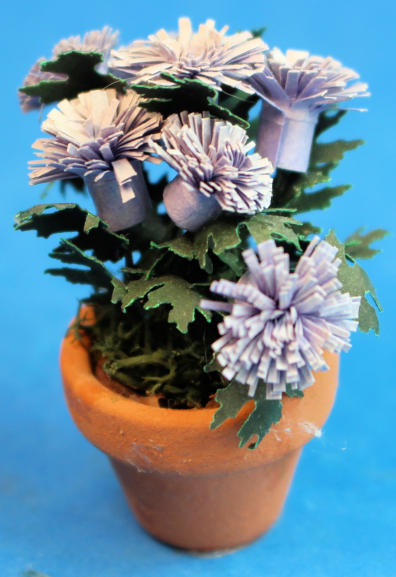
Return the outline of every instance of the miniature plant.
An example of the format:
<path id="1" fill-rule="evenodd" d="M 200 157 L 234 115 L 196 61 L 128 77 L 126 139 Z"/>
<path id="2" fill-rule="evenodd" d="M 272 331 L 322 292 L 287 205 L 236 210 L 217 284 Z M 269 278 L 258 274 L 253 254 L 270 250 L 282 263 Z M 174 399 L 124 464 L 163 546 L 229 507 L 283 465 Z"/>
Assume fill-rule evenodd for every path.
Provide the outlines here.
<path id="1" fill-rule="evenodd" d="M 327 207 L 350 187 L 328 185 L 330 174 L 346 152 L 360 145 L 361 141 L 322 141 L 322 135 L 344 117 L 337 104 L 354 96 L 367 96 L 366 84 L 345 85 L 357 75 L 334 61 L 294 50 L 284 55 L 276 50 L 266 55 L 267 44 L 249 32 L 226 36 L 227 28 L 217 31 L 209 20 L 194 34 L 189 19 L 181 19 L 177 36 L 162 31 L 128 47 L 109 51 L 117 36 L 108 30 L 59 43 L 51 61 L 39 62 L 20 90 L 23 110 L 58 102 L 41 127 L 51 136 L 34 143 L 40 158 L 32 163 L 31 184 L 67 179 L 78 188 L 84 184 L 95 200 L 98 216 L 73 202 L 40 204 L 16 215 L 16 229 L 36 231 L 39 236 L 64 235 L 50 255 L 59 265 L 45 272 L 92 288 L 84 303 L 94 308 L 95 324 L 89 323 L 82 307 L 75 324 L 77 337 L 83 331 L 91 337 L 91 360 L 124 387 L 123 394 L 157 395 L 160 406 L 175 408 L 203 407 L 215 399 L 219 406 L 212 424 L 213 428 L 236 416 L 243 405 L 252 399 L 256 405 L 239 432 L 240 444 L 255 447 L 282 414 L 282 395 L 303 396 L 303 388 L 314 385 L 316 370 L 327 370 L 322 351 L 339 352 L 350 348 L 350 331 L 379 332 L 376 309 L 380 309 L 373 285 L 356 260 L 376 254 L 370 244 L 386 234 L 380 229 L 363 234 L 361 228 L 341 243 L 333 230 L 321 241 L 318 227 L 298 218 L 298 214 Z M 163 176 L 155 183 L 144 165 L 148 161 L 168 164 Z M 286 135 L 288 123 L 304 122 L 309 115 L 309 130 Z M 254 105 L 262 101 L 261 118 L 254 118 Z M 174 179 L 168 179 L 169 166 L 178 172 Z M 214 302 L 212 292 L 224 299 Z"/>

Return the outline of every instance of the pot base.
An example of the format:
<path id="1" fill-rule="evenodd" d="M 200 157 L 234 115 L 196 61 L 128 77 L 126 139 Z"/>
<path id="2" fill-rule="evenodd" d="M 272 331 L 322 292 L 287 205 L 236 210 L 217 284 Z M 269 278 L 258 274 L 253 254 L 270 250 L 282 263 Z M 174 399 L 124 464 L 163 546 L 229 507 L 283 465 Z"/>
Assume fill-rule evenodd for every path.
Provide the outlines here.
<path id="1" fill-rule="evenodd" d="M 278 460 L 253 469 L 236 473 L 205 476 L 140 471 L 134 466 L 112 458 L 110 460 L 120 481 L 129 504 L 142 526 L 157 539 L 173 546 L 194 551 L 216 551 L 233 549 L 248 544 L 256 539 L 271 527 L 280 515 L 302 449 L 297 449 Z M 251 499 L 253 491 L 256 498 Z"/>

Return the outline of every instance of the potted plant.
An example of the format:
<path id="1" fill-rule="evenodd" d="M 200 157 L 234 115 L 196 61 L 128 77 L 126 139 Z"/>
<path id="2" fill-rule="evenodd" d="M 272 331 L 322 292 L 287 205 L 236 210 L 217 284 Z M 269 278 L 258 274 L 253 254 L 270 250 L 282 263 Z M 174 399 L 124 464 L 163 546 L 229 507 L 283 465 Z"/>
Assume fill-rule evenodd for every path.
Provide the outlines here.
<path id="1" fill-rule="evenodd" d="M 269 50 L 259 31 L 229 34 L 209 20 L 194 33 L 189 19 L 181 18 L 177 34 L 159 33 L 116 49 L 117 35 L 109 28 L 59 42 L 50 60 L 40 59 L 31 70 L 19 92 L 24 111 L 56 103 L 41 127 L 49 136 L 34 142 L 38 158 L 31 163 L 31 184 L 61 182 L 64 188 L 90 194 L 96 207 L 96 215 L 74 202 L 39 204 L 16 215 L 17 230 L 35 230 L 39 236 L 64 235 L 50 254 L 60 265 L 45 272 L 91 287 L 62 343 L 61 366 L 67 400 L 73 419 L 84 435 L 109 456 L 133 510 L 145 528 L 160 540 L 188 549 L 211 550 L 233 547 L 249 542 L 268 529 L 280 514 L 301 449 L 321 428 L 330 412 L 337 389 L 339 352 L 349 349 L 351 331 L 379 332 L 375 289 L 357 261 L 377 252 L 369 246 L 386 231 L 356 232 L 341 242 L 332 230 L 321 240 L 321 230 L 298 214 L 325 208 L 349 187 L 324 184 L 345 153 L 359 146 L 361 141 L 325 141 L 321 137 L 345 115 L 345 104 L 354 97 L 368 96 L 366 85 L 356 81 L 357 74 L 331 58 L 312 56 L 300 50 Z M 164 174 L 155 181 L 148 163 L 162 163 Z"/>

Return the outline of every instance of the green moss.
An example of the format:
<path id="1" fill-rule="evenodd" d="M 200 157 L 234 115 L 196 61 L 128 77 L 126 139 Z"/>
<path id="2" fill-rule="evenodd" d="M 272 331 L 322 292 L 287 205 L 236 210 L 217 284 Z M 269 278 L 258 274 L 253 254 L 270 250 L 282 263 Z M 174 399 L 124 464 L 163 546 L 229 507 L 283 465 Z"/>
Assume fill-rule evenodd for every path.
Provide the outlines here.
<path id="1" fill-rule="evenodd" d="M 203 407 L 215 394 L 217 389 L 222 388 L 226 383 L 218 372 L 208 374 L 202 371 L 202 360 L 210 360 L 212 356 L 210 345 L 216 337 L 217 331 L 202 318 L 194 323 L 187 334 L 183 334 L 168 322 L 166 309 L 144 311 L 139 305 L 133 306 L 124 314 L 119 307 L 95 303 L 94 307 L 96 320 L 95 326 L 87 326 L 83 314 L 79 318 L 74 329 L 83 330 L 91 339 L 91 357 L 94 367 L 101 359 L 105 359 L 103 367 L 109 376 L 138 394 L 147 395 L 160 395 L 160 405 L 175 408 Z"/>

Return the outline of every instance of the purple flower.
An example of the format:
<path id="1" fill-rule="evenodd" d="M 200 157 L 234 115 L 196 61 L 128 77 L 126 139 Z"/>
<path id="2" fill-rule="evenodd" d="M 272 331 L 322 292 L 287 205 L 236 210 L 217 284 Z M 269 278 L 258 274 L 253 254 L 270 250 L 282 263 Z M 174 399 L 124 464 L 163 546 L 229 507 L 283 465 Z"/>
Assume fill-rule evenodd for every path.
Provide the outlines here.
<path id="1" fill-rule="evenodd" d="M 161 114 L 151 113 L 140 107 L 138 95 L 130 89 L 125 95 L 120 95 L 113 89 L 107 90 L 95 90 L 81 94 L 74 100 L 64 100 L 59 103 L 58 108 L 52 110 L 41 128 L 55 138 L 38 139 L 32 146 L 40 151 L 37 155 L 41 158 L 30 163 L 32 170 L 30 177 L 31 184 L 78 177 L 83 177 L 96 203 L 96 192 L 101 195 L 97 205 L 99 215 L 110 223 L 113 230 L 126 228 L 142 220 L 148 203 L 144 201 L 138 211 L 134 211 L 134 216 L 131 221 L 117 218 L 112 225 L 115 206 L 110 206 L 100 210 L 108 197 L 106 190 L 113 191 L 114 195 L 120 197 L 120 216 L 124 211 L 122 205 L 133 199 L 141 192 L 144 197 L 147 193 L 141 171 L 140 163 L 144 160 L 159 161 L 152 156 L 153 150 L 152 142 L 160 138 Z M 106 216 L 108 207 L 111 215 Z M 114 205 L 114 199 L 110 202 Z"/>
<path id="2" fill-rule="evenodd" d="M 251 248 L 242 253 L 249 271 L 238 283 L 222 280 L 213 282 L 211 286 L 212 291 L 222 296 L 234 299 L 234 303 L 228 303 L 203 300 L 200 306 L 207 309 L 229 313 L 219 325 L 219 332 L 222 336 L 212 345 L 225 378 L 229 380 L 234 379 L 248 386 L 250 395 L 254 396 L 257 385 L 260 380 L 266 383 L 267 399 L 280 399 L 287 385 L 300 390 L 314 383 L 313 371 L 328 369 L 323 357 L 323 349 L 338 353 L 350 348 L 350 331 L 356 330 L 360 299 L 341 292 L 342 285 L 336 276 L 341 260 L 336 258 L 337 248 L 315 237 L 300 258 L 293 274 L 289 269 L 289 255 L 271 239 L 258 245 L 258 257 Z"/>
<path id="3" fill-rule="evenodd" d="M 58 106 L 49 113 L 47 119 L 42 125 L 42 129 L 55 138 L 43 138 L 36 141 L 32 146 L 42 152 L 37 153 L 40 159 L 29 163 L 33 169 L 30 176 L 32 184 L 79 177 L 92 176 L 99 180 L 115 169 L 114 164 L 121 160 L 127 161 L 134 160 L 157 160 L 151 156 L 153 150 L 151 142 L 160 138 L 161 114 L 151 113 L 140 107 L 138 94 L 130 90 L 124 95 L 120 95 L 113 89 L 107 90 L 95 90 L 81 94 L 75 99 L 61 101 Z"/>
<path id="4" fill-rule="evenodd" d="M 314 131 L 320 112 L 329 108 L 335 108 L 341 102 L 347 101 L 355 97 L 368 97 L 367 84 L 359 82 L 351 82 L 359 77 L 355 71 L 342 66 L 340 62 L 328 57 L 311 56 L 307 51 L 289 50 L 284 54 L 275 47 L 268 55 L 264 71 L 251 77 L 250 82 L 263 101 L 263 105 L 257 145 L 260 153 L 264 156 L 268 156 L 275 165 L 285 169 L 303 172 L 307 170 Z"/>
<path id="5" fill-rule="evenodd" d="M 101 30 L 95 30 L 88 32 L 82 37 L 80 35 L 69 37 L 58 42 L 53 49 L 53 55 L 54 57 L 62 53 L 71 51 L 90 52 L 101 52 L 105 63 L 109 58 L 111 49 L 115 47 L 118 41 L 119 32 L 114 30 L 108 26 L 106 26 Z"/>
<path id="6" fill-rule="evenodd" d="M 165 85 L 170 83 L 160 75 L 165 72 L 170 73 L 179 78 L 193 78 L 212 86 L 224 84 L 251 93 L 252 88 L 247 81 L 248 77 L 264 68 L 264 52 L 268 47 L 261 39 L 253 37 L 250 32 L 242 32 L 227 36 L 228 27 L 224 27 L 219 31 L 215 29 L 215 21 L 209 20 L 199 26 L 198 32 L 194 33 L 190 18 L 179 18 L 179 33 L 169 33 L 162 29 L 155 34 L 149 36 L 148 40 L 137 40 L 128 46 L 112 52 L 113 58 L 109 65 L 115 75 L 128 79 L 132 83 L 152 83 Z"/>
<path id="7" fill-rule="evenodd" d="M 82 39 L 81 36 L 74 36 L 64 39 L 57 43 L 52 52 L 53 59 L 62 53 L 74 50 L 82 52 L 101 52 L 103 56 L 103 61 L 98 66 L 98 71 L 105 73 L 107 70 L 107 62 L 110 54 L 110 50 L 115 46 L 118 40 L 118 31 L 113 31 L 110 27 L 106 26 L 101 30 L 96 30 L 86 33 Z M 57 81 L 67 79 L 66 75 L 43 71 L 41 69 L 41 64 L 47 60 L 43 57 L 36 61 L 25 78 L 23 83 L 23 87 L 35 85 L 43 81 Z M 41 102 L 39 96 L 31 96 L 19 91 L 19 98 L 21 107 L 24 113 L 41 108 Z"/>
<path id="8" fill-rule="evenodd" d="M 188 211 L 190 200 L 183 200 L 183 190 L 190 196 L 195 193 L 198 202 L 206 199 L 219 210 L 252 214 L 262 211 L 270 205 L 272 193 L 271 162 L 257 154 L 247 154 L 254 146 L 253 142 L 248 143 L 248 137 L 244 129 L 227 121 L 210 118 L 208 113 L 191 113 L 183 112 L 179 115 L 175 114 L 169 117 L 165 123 L 162 133 L 163 146 L 155 145 L 157 154 L 178 172 L 177 186 L 170 183 L 172 194 L 165 190 L 165 204 L 171 217 L 174 203 L 179 211 L 182 208 Z M 203 221 L 208 214 L 205 202 L 201 207 Z M 175 220 L 178 225 L 193 230 L 198 226 L 192 228 L 185 223 L 180 224 Z M 193 218 L 201 218 L 195 206 Z"/>

